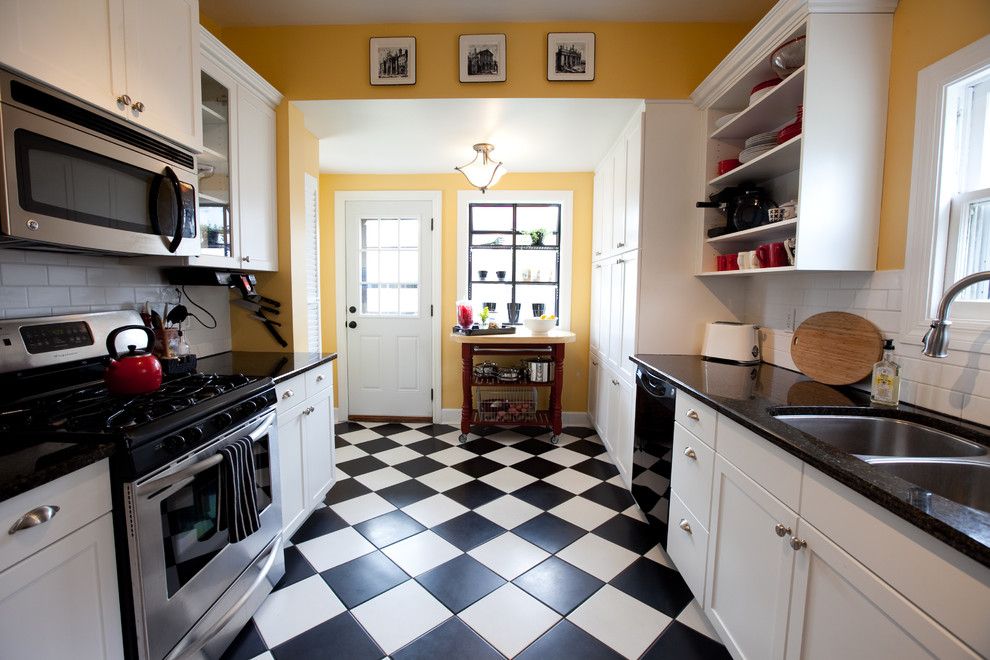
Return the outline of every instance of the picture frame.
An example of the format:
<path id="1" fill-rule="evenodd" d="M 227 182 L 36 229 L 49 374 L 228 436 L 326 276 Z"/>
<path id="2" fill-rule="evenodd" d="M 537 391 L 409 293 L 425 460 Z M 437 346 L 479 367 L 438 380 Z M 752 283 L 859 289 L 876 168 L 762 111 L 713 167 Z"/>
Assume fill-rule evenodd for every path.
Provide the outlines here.
<path id="1" fill-rule="evenodd" d="M 464 83 L 506 82 L 506 36 L 503 32 L 497 34 L 468 34 L 459 36 L 459 81 Z"/>
<path id="2" fill-rule="evenodd" d="M 370 85 L 414 85 L 416 81 L 416 37 L 371 37 L 370 42 Z"/>
<path id="3" fill-rule="evenodd" d="M 593 81 L 595 77 L 595 33 L 548 33 L 547 60 L 547 81 Z"/>

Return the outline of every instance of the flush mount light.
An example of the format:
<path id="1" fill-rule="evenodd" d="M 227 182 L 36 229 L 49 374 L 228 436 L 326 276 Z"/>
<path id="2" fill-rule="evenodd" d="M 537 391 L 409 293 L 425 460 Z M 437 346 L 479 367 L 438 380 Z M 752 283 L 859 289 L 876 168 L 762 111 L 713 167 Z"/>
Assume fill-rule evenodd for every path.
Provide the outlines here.
<path id="1" fill-rule="evenodd" d="M 490 187 L 496 184 L 506 171 L 505 167 L 502 162 L 492 160 L 489 156 L 490 152 L 494 150 L 494 145 L 487 143 L 479 143 L 472 146 L 476 153 L 474 160 L 465 165 L 454 168 L 465 176 L 471 185 L 479 189 L 483 193 Z"/>

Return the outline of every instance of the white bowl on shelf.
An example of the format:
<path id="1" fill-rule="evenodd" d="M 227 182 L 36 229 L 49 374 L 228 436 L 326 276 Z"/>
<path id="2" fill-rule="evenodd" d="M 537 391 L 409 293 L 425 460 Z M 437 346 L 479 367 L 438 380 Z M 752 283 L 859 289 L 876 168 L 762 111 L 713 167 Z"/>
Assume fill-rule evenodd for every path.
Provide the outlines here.
<path id="1" fill-rule="evenodd" d="M 535 335 L 545 335 L 556 326 L 557 320 L 555 319 L 542 319 L 534 317 L 523 319 L 524 326 L 531 331 Z"/>

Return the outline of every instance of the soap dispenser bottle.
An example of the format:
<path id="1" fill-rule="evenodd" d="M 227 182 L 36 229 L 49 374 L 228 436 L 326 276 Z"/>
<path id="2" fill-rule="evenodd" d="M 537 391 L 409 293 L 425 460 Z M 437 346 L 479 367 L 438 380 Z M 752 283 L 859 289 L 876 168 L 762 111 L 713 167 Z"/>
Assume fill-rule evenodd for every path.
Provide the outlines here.
<path id="1" fill-rule="evenodd" d="M 893 359 L 893 354 L 894 347 L 893 340 L 887 339 L 884 344 L 882 359 L 874 365 L 872 374 L 871 387 L 871 401 L 876 404 L 891 406 L 896 406 L 899 402 L 900 376 L 900 366 Z"/>

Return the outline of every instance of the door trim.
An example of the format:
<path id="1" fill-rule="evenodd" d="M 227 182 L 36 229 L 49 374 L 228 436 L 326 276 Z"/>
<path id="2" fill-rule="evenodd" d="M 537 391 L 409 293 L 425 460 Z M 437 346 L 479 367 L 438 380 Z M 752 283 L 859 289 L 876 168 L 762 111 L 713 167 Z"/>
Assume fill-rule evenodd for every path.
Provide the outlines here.
<path id="1" fill-rule="evenodd" d="M 334 240 L 335 248 L 335 286 L 337 327 L 336 331 L 337 343 L 338 407 L 341 415 L 338 420 L 349 419 L 349 409 L 347 389 L 347 333 L 343 330 L 346 317 L 346 201 L 432 201 L 433 224 L 431 233 L 433 254 L 431 279 L 431 297 L 433 301 L 434 313 L 431 320 L 432 349 L 433 357 L 432 378 L 433 382 L 432 417 L 434 423 L 440 423 L 442 398 L 441 339 L 442 214 L 442 191 L 336 191 L 334 202 Z"/>

